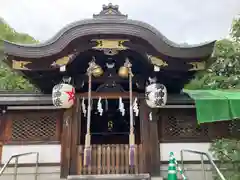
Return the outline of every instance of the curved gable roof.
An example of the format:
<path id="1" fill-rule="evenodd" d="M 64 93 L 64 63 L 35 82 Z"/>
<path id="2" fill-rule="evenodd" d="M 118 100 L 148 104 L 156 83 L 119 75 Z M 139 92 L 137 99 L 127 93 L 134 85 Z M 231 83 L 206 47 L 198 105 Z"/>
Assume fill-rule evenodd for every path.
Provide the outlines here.
<path id="1" fill-rule="evenodd" d="M 157 51 L 168 56 L 183 58 L 189 58 L 204 57 L 209 56 L 212 52 L 214 45 L 215 41 L 197 45 L 194 46 L 177 44 L 173 42 L 168 39 L 154 27 L 144 22 L 135 20 L 128 19 L 126 15 L 124 15 L 118 10 L 118 6 L 113 6 L 111 3 L 107 6 L 103 6 L 103 10 L 97 15 L 93 15 L 92 19 L 83 20 L 75 22 L 67 26 L 58 32 L 54 37 L 47 41 L 43 43 L 31 45 L 16 44 L 8 41 L 4 41 L 5 52 L 10 55 L 23 57 L 36 58 L 51 56 L 60 52 L 72 41 L 77 38 L 89 35 L 101 34 L 122 35 L 128 35 L 138 37 L 143 39 L 153 46 Z"/>

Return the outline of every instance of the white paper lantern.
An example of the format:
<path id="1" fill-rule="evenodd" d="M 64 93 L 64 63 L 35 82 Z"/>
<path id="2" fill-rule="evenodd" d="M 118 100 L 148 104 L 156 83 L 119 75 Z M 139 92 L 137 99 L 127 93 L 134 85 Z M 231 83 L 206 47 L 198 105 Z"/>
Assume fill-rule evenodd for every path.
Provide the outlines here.
<path id="1" fill-rule="evenodd" d="M 72 107 L 75 101 L 75 89 L 72 85 L 63 83 L 54 86 L 52 92 L 52 97 L 53 105 L 57 107 L 66 109 Z"/>
<path id="2" fill-rule="evenodd" d="M 145 96 L 147 105 L 151 108 L 160 108 L 166 105 L 167 99 L 167 91 L 166 87 L 162 84 L 156 83 L 154 83 L 147 86 L 146 85 L 145 92 Z"/>

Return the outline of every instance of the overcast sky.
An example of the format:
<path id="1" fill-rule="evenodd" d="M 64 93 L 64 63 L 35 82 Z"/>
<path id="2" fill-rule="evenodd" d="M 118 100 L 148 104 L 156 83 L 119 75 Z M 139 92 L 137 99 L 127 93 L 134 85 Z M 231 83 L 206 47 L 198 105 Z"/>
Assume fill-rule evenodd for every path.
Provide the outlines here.
<path id="1" fill-rule="evenodd" d="M 121 13 L 128 14 L 129 18 L 144 21 L 154 26 L 169 39 L 177 43 L 181 43 L 186 42 L 192 44 L 196 44 L 207 41 L 223 38 L 227 36 L 231 25 L 232 19 L 238 14 L 240 14 L 240 0 L 110 0 L 29 0 L 0 0 L 0 17 L 2 17 L 13 27 L 18 31 L 28 33 L 32 36 L 41 41 L 47 40 L 50 38 L 62 28 L 71 22 L 87 18 L 91 18 L 94 13 L 96 14 L 100 12 L 103 4 L 107 4 L 110 2 L 119 5 Z"/>

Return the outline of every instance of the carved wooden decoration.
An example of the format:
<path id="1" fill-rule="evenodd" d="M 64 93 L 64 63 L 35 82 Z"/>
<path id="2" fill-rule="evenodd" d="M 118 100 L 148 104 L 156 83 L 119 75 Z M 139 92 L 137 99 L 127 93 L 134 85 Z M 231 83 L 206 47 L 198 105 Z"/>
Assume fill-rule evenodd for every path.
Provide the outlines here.
<path id="1" fill-rule="evenodd" d="M 119 7 L 118 5 L 114 5 L 111 3 L 107 4 L 109 5 L 103 5 L 102 10 L 100 13 L 95 15 L 94 13 L 93 18 L 103 18 L 107 16 L 117 16 L 118 18 L 122 18 L 126 19 L 127 17 L 128 16 L 123 14 L 119 11 Z"/>
<path id="2" fill-rule="evenodd" d="M 193 67 L 189 69 L 189 71 L 193 71 L 204 70 L 206 66 L 206 63 L 204 62 L 191 62 L 187 64 L 193 65 L 191 66 Z"/>
<path id="3" fill-rule="evenodd" d="M 157 66 L 160 67 L 164 67 L 168 66 L 168 63 L 165 61 L 164 61 L 161 59 L 157 57 L 147 54 L 147 58 L 151 61 L 152 64 Z"/>
<path id="4" fill-rule="evenodd" d="M 33 63 L 30 61 L 22 61 L 12 60 L 12 67 L 13 69 L 22 70 L 32 70 L 27 67 L 25 66 L 28 64 Z"/>
<path id="5" fill-rule="evenodd" d="M 54 61 L 51 65 L 52 66 L 63 66 L 68 64 L 72 58 L 73 54 L 69 54 L 71 55 L 65 56 L 63 57 Z"/>
<path id="6" fill-rule="evenodd" d="M 109 49 L 121 51 L 119 50 L 125 50 L 129 48 L 125 46 L 124 47 L 124 42 L 130 41 L 128 40 L 113 39 L 109 40 L 111 39 L 99 39 L 95 40 L 91 40 L 94 41 L 97 43 L 95 47 L 92 48 L 98 50 L 102 50 Z"/>

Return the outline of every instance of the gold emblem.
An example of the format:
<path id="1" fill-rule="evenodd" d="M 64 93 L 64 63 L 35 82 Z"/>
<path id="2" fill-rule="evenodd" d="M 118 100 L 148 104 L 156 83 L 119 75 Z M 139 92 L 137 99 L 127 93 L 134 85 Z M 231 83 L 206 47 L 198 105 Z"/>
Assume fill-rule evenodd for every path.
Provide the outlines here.
<path id="1" fill-rule="evenodd" d="M 150 55 L 147 54 L 148 59 L 150 60 L 152 64 L 160 67 L 164 67 L 168 66 L 168 63 L 165 61 L 164 61 L 161 59 L 157 57 Z"/>
<path id="2" fill-rule="evenodd" d="M 206 63 L 204 62 L 191 62 L 187 64 L 193 65 L 191 66 L 193 67 L 189 69 L 189 71 L 193 71 L 204 70 L 206 66 Z"/>
<path id="3" fill-rule="evenodd" d="M 72 56 L 72 54 L 69 55 L 64 57 L 63 57 L 54 61 L 51 65 L 54 66 L 63 66 L 68 64 Z"/>
<path id="4" fill-rule="evenodd" d="M 114 14 L 112 9 L 110 7 L 109 10 L 105 13 L 108 14 Z"/>
<path id="5" fill-rule="evenodd" d="M 108 120 L 108 131 L 112 131 L 114 123 L 112 123 L 114 122 L 110 120 L 109 122 Z"/>
<path id="6" fill-rule="evenodd" d="M 30 69 L 26 67 L 26 65 L 32 63 L 31 61 L 22 61 L 12 60 L 12 67 L 13 69 L 22 70 L 30 70 Z"/>
<path id="7" fill-rule="evenodd" d="M 113 50 L 125 50 L 129 48 L 125 46 L 124 45 L 123 43 L 128 41 L 130 40 L 124 40 L 114 39 L 110 40 L 102 39 L 99 39 L 95 40 L 91 40 L 94 41 L 98 44 L 94 47 L 93 48 L 93 49 L 100 50 L 112 49 Z"/>

